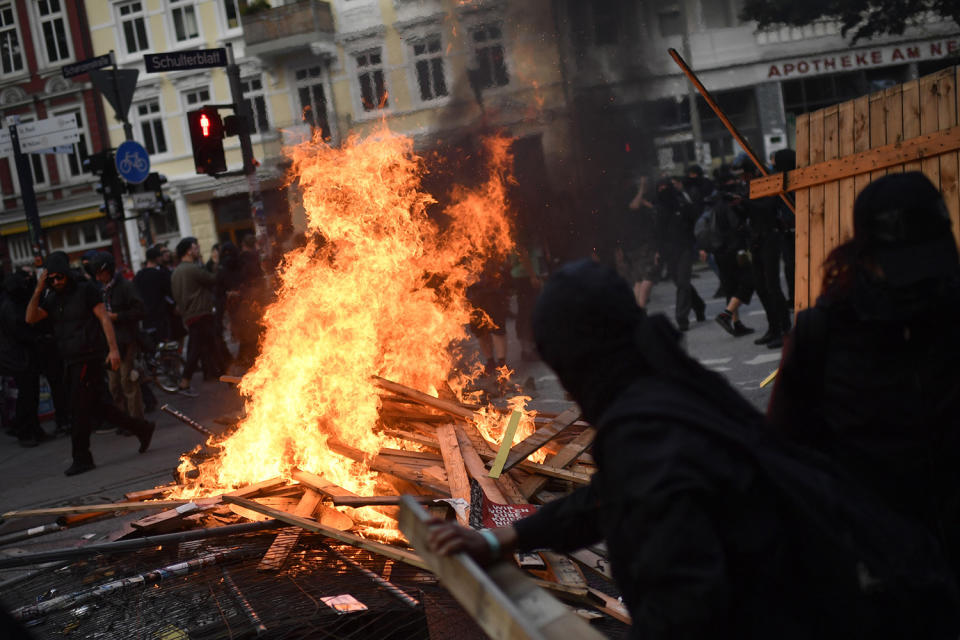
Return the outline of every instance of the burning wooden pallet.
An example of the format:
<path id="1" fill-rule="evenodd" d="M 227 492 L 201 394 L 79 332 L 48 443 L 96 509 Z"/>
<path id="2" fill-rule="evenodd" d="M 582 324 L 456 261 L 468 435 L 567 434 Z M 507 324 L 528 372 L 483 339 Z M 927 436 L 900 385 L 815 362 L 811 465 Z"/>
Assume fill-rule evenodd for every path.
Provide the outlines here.
<path id="1" fill-rule="evenodd" d="M 432 396 L 384 379 L 375 380 L 382 393 L 382 433 L 398 441 L 398 448 L 383 448 L 374 457 L 343 442 L 329 442 L 329 449 L 349 459 L 361 461 L 388 480 L 398 492 L 394 495 L 360 496 L 306 470 L 293 469 L 289 478 L 271 478 L 218 496 L 189 500 L 167 499 L 179 487 L 175 484 L 126 495 L 124 503 L 6 512 L 4 518 L 42 515 L 55 517 L 102 516 L 144 509 L 160 511 L 130 522 L 116 537 L 130 541 L 147 537 L 155 543 L 187 531 L 211 531 L 246 520 L 273 524 L 281 529 L 258 564 L 261 571 L 283 570 L 303 531 L 313 532 L 358 549 L 436 573 L 487 633 L 496 638 L 598 637 L 579 617 L 571 624 L 572 610 L 587 618 L 604 614 L 625 623 L 630 621 L 620 602 L 589 586 L 579 564 L 568 556 L 541 552 L 526 575 L 514 566 L 496 568 L 485 574 L 462 559 L 437 559 L 422 547 L 424 507 L 442 517 L 455 517 L 463 524 L 493 523 L 490 515 L 533 508 L 517 506 L 549 501 L 564 491 L 589 482 L 593 460 L 586 451 L 596 434 L 574 408 L 555 416 L 536 416 L 536 432 L 511 447 L 510 425 L 502 446 L 496 451 L 476 427 L 477 407 Z M 375 539 L 374 518 L 397 529 L 399 522 L 417 550 Z M 609 581 L 604 557 L 586 549 L 572 557 Z M 206 436 L 213 433 L 176 410 L 164 406 L 164 410 Z M 528 455 L 543 448 L 550 454 L 542 464 L 528 461 Z M 386 577 L 373 575 L 386 589 L 391 586 Z M 503 605 L 520 596 L 524 606 Z M 216 446 L 210 438 L 208 454 L 215 455 Z M 548 592 L 572 606 L 562 607 Z M 533 624 L 539 617 L 551 624 Z M 491 619 L 490 605 L 497 611 Z"/>

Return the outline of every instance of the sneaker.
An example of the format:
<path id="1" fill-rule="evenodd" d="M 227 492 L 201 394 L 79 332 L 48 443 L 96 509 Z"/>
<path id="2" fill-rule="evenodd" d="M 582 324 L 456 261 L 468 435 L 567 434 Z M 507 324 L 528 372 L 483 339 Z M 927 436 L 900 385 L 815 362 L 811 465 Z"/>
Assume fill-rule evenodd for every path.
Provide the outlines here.
<path id="1" fill-rule="evenodd" d="M 179 388 L 177 392 L 182 395 L 188 397 L 197 397 L 200 395 L 189 387 Z"/>
<path id="2" fill-rule="evenodd" d="M 754 333 L 755 329 L 745 326 L 741 321 L 737 320 L 733 325 L 735 337 L 740 337 Z"/>
<path id="3" fill-rule="evenodd" d="M 737 336 L 736 331 L 733 323 L 731 314 L 725 311 L 717 315 L 715 319 L 716 323 L 720 325 L 725 331 L 732 335 Z"/>
<path id="4" fill-rule="evenodd" d="M 768 331 L 759 338 L 754 340 L 754 344 L 759 345 L 765 345 L 776 337 L 776 333 L 772 329 L 768 329 Z"/>
<path id="5" fill-rule="evenodd" d="M 87 472 L 94 469 L 95 465 L 92 461 L 86 462 L 80 462 L 74 461 L 68 469 L 64 472 L 66 476 L 71 476 Z"/>
<path id="6" fill-rule="evenodd" d="M 774 337 L 773 339 L 766 343 L 767 348 L 772 349 L 781 349 L 784 343 L 782 334 L 781 334 Z"/>
<path id="7" fill-rule="evenodd" d="M 115 428 L 106 425 L 102 425 L 93 431 L 94 433 L 100 435 L 106 434 L 110 434 L 115 432 Z"/>
<path id="8" fill-rule="evenodd" d="M 143 421 L 143 431 L 137 436 L 140 442 L 139 453 L 145 453 L 149 448 L 155 428 L 155 423 L 151 421 Z"/>

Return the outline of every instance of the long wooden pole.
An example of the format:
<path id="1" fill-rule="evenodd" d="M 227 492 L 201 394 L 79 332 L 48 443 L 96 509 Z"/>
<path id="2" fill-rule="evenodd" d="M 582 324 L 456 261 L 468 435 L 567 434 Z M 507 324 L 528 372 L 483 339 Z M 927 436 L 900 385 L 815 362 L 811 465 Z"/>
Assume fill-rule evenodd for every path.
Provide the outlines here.
<path id="1" fill-rule="evenodd" d="M 756 154 L 747 141 L 729 119 L 704 85 L 675 49 L 671 48 L 667 51 L 711 108 L 737 142 L 743 149 L 759 171 L 765 177 L 770 175 L 764 163 Z M 794 207 L 786 195 L 781 192 L 780 197 L 790 210 L 795 213 Z"/>

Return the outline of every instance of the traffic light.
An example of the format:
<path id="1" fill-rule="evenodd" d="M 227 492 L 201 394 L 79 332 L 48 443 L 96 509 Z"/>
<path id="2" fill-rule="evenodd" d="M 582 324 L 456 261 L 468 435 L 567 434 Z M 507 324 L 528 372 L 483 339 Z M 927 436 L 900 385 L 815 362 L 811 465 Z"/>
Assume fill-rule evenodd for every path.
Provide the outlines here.
<path id="1" fill-rule="evenodd" d="M 196 172 L 200 174 L 215 175 L 226 171 L 226 164 L 223 144 L 224 130 L 223 123 L 216 109 L 210 108 L 201 108 L 187 114 L 195 161 Z"/>
<path id="2" fill-rule="evenodd" d="M 125 185 L 117 173 L 112 150 L 106 150 L 89 155 L 83 162 L 83 170 L 99 177 L 100 181 L 95 187 L 96 192 L 102 195 L 104 202 L 104 206 L 101 210 L 105 212 L 111 218 L 121 218 L 123 214 L 122 194 L 125 190 Z"/>

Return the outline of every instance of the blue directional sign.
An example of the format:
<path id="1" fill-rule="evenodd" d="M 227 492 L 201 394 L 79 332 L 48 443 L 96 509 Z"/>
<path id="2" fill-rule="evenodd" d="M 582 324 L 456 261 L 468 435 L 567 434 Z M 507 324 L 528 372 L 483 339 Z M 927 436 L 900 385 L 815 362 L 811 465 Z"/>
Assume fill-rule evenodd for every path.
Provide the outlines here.
<path id="1" fill-rule="evenodd" d="M 134 141 L 124 141 L 115 152 L 115 163 L 118 174 L 127 182 L 133 184 L 140 184 L 148 177 L 150 170 L 150 161 L 148 152 L 142 145 Z"/>

